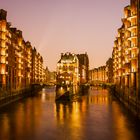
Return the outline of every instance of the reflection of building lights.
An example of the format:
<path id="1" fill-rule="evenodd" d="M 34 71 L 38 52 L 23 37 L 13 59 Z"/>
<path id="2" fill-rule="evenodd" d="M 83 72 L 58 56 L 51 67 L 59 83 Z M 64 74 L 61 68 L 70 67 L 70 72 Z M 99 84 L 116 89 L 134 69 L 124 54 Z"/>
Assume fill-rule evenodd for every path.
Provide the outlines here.
<path id="1" fill-rule="evenodd" d="M 42 95 L 41 98 L 42 96 L 42 101 L 45 101 L 46 97 L 46 94 L 44 93 L 40 94 Z"/>

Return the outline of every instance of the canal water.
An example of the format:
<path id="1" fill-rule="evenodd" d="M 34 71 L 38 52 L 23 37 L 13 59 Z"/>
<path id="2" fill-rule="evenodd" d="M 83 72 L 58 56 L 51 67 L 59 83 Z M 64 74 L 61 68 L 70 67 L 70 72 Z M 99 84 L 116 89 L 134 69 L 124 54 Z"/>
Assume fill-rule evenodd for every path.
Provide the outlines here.
<path id="1" fill-rule="evenodd" d="M 0 140 L 140 140 L 140 124 L 139 120 L 135 117 L 127 110 L 113 97 L 105 90 L 93 88 L 90 88 L 89 93 L 81 98 L 79 101 L 70 103 L 55 103 L 55 91 L 52 87 L 47 89 L 43 89 L 39 94 L 34 97 L 27 98 L 16 102 L 9 105 L 1 109 L 0 110 Z"/>

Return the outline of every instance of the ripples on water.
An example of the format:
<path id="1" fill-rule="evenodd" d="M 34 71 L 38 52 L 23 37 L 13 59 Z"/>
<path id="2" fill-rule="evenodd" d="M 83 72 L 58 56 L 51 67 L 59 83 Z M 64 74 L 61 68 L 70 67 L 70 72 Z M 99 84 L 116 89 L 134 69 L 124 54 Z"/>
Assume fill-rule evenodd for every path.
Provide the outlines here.
<path id="1" fill-rule="evenodd" d="M 44 89 L 35 97 L 24 99 L 7 106 L 0 110 L 0 140 L 5 140 L 9 139 L 16 140 L 73 140 L 135 140 L 140 139 L 140 135 L 139 132 L 140 128 L 139 121 L 119 104 L 114 98 L 112 98 L 106 90 L 91 88 L 86 96 L 83 96 L 81 101 L 70 103 L 55 103 L 55 94 L 54 89 Z"/>

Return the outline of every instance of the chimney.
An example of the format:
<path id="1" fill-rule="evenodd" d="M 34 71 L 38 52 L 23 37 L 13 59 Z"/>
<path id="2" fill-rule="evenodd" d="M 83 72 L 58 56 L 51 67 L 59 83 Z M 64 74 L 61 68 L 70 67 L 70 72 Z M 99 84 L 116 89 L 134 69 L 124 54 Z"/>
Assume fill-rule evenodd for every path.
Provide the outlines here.
<path id="1" fill-rule="evenodd" d="M 63 57 L 63 55 L 65 54 L 61 53 L 61 57 Z"/>
<path id="2" fill-rule="evenodd" d="M 0 20 L 6 20 L 7 15 L 7 11 L 6 11 L 2 9 L 0 9 Z"/>

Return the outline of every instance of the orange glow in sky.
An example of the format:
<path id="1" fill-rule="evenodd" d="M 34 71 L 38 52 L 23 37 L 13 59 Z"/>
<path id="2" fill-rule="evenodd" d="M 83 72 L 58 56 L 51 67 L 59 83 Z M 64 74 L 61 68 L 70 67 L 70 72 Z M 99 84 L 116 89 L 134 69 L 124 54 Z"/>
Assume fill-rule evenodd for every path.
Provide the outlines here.
<path id="1" fill-rule="evenodd" d="M 117 29 L 121 26 L 121 19 L 123 16 L 123 8 L 129 4 L 129 0 L 67 0 L 8 0 L 1 0 L 1 9 L 5 9 L 8 13 L 8 21 L 12 23 L 12 26 L 22 30 L 25 41 L 29 40 L 33 47 L 34 45 L 43 57 L 45 65 L 49 67 L 50 70 L 55 70 L 57 61 L 60 59 L 60 54 L 63 52 L 83 53 L 87 52 L 89 56 L 90 64 L 90 68 L 98 67 L 105 64 L 106 60 L 112 55 L 112 49 L 114 40 L 117 33 Z"/>

